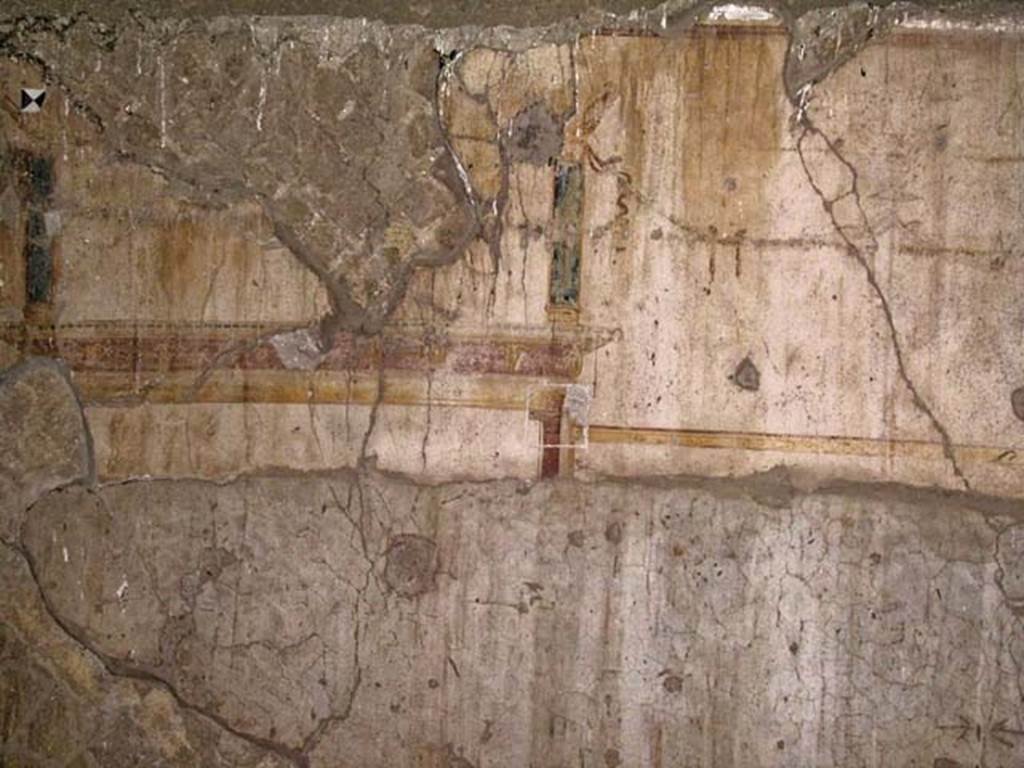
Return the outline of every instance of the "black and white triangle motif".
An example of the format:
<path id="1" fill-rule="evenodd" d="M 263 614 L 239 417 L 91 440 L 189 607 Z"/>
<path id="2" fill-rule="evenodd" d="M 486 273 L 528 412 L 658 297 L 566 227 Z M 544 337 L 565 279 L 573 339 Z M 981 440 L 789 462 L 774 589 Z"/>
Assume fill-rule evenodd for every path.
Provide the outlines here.
<path id="1" fill-rule="evenodd" d="M 33 113 L 40 112 L 46 98 L 46 93 L 45 89 L 35 89 L 23 88 L 21 91 L 21 111 L 25 113 Z"/>

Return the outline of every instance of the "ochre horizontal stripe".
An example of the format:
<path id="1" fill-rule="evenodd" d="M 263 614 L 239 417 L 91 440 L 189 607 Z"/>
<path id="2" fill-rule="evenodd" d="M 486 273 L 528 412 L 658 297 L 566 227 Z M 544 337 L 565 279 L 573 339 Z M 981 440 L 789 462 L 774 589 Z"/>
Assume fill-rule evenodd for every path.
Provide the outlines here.
<path id="1" fill-rule="evenodd" d="M 837 455 L 871 457 L 897 457 L 939 460 L 944 458 L 942 443 L 917 440 L 890 440 L 856 437 L 832 436 L 808 436 L 766 433 L 731 432 L 687 429 L 638 428 L 594 425 L 587 429 L 588 444 L 660 445 L 676 447 Z M 1024 466 L 1024 447 L 1019 454 L 1015 448 L 984 446 L 961 446 L 953 447 L 957 460 L 972 463 L 1000 463 L 1019 467 Z M 582 440 L 582 429 L 576 426 L 574 439 L 578 442 Z"/>
<path id="2" fill-rule="evenodd" d="M 133 405 L 141 403 L 240 403 L 341 405 L 348 404 L 372 406 L 378 399 L 378 385 L 381 389 L 380 402 L 387 405 L 464 407 L 497 410 L 516 410 L 537 415 L 559 412 L 565 391 L 563 386 L 550 386 L 522 378 L 489 376 L 434 378 L 413 372 L 400 372 L 342 375 L 327 372 L 257 371 L 217 370 L 200 380 L 195 373 L 172 373 L 138 386 L 125 374 L 98 372 L 75 373 L 74 381 L 87 405 Z"/>

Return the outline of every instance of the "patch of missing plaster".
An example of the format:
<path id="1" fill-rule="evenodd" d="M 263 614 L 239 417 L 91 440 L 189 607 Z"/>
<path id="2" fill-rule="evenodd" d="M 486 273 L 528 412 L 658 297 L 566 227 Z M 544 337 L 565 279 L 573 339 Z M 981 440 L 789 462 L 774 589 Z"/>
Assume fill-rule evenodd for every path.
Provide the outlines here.
<path id="1" fill-rule="evenodd" d="M 385 554 L 386 560 L 384 572 L 384 581 L 393 592 L 404 598 L 412 598 L 436 589 L 437 557 L 437 546 L 431 539 L 414 534 L 399 534 L 392 537 Z"/>
<path id="2" fill-rule="evenodd" d="M 312 370 L 318 367 L 323 357 L 321 349 L 319 333 L 316 329 L 303 328 L 294 331 L 276 334 L 269 339 L 270 343 L 282 364 L 285 368 L 299 370 Z"/>
<path id="3" fill-rule="evenodd" d="M 709 13 L 707 19 L 711 21 L 756 22 L 776 21 L 776 16 L 770 9 L 759 6 L 727 3 L 722 5 L 714 6 Z"/>
<path id="4" fill-rule="evenodd" d="M 871 3 L 856 2 L 842 7 L 814 9 L 797 18 L 790 26 L 790 41 L 784 68 L 784 83 L 792 101 L 803 90 L 826 79 L 831 73 L 842 66 L 873 40 L 881 36 L 902 19 L 899 10 L 891 7 L 882 8 Z"/>
<path id="5" fill-rule="evenodd" d="M 461 754 L 457 752 L 452 744 L 448 744 L 446 753 L 443 764 L 443 768 L 477 768 Z"/>
<path id="6" fill-rule="evenodd" d="M 682 678 L 674 674 L 669 674 L 664 679 L 662 684 L 665 691 L 669 693 L 679 693 L 683 687 L 683 682 Z"/>

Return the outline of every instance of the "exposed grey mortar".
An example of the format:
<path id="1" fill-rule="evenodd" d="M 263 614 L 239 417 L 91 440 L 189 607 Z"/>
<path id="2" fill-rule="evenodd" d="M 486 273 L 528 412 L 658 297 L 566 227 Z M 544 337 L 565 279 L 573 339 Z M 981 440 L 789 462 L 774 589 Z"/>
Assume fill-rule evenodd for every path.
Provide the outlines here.
<path id="1" fill-rule="evenodd" d="M 976 511 L 996 535 L 1024 524 L 1024 503 L 991 498 L 976 493 L 927 491 L 901 486 L 843 483 L 813 491 L 802 488 L 783 470 L 745 478 L 712 480 L 705 478 L 662 478 L 657 480 L 605 479 L 596 484 L 636 489 L 696 489 L 719 499 L 750 499 L 765 509 L 796 509 L 800 498 L 806 496 L 840 496 L 865 502 L 871 500 L 883 505 L 910 506 L 907 512 L 925 524 L 938 513 Z M 98 660 L 111 675 L 154 685 L 169 692 L 182 709 L 198 714 L 231 734 L 297 765 L 302 765 L 333 725 L 345 720 L 351 712 L 362 681 L 359 663 L 360 621 L 354 623 L 356 674 L 347 700 L 339 710 L 320 720 L 298 749 L 240 731 L 226 718 L 187 698 L 171 683 L 149 668 L 113 657 L 98 648 L 88 637 L 86 630 L 68 619 L 47 595 L 42 574 L 26 542 L 9 545 L 22 556 L 32 574 L 46 609 L 58 627 L 86 652 Z M 498 495 L 516 492 L 527 495 L 538 493 L 547 498 L 561 487 L 568 489 L 581 484 L 575 481 L 553 480 L 531 485 L 511 482 L 445 483 L 440 488 L 478 485 L 494 489 Z M 322 473 L 290 473 L 291 477 L 343 478 L 349 481 L 350 501 L 353 489 L 361 496 L 365 472 Z M 364 538 L 363 553 L 372 567 L 365 572 L 364 590 L 375 573 L 372 565 L 379 556 L 369 551 Z M 418 483 L 407 477 L 379 475 L 386 483 L 418 487 Z M 179 480 L 133 481 L 133 485 L 177 485 Z M 613 544 L 622 538 L 621 528 L 611 526 L 605 535 Z M 229 484 L 198 481 L 191 485 L 219 488 Z M 350 520 L 356 531 L 361 532 L 365 520 Z M 345 514 L 345 505 L 336 497 L 338 508 Z M 250 478 L 268 477 L 265 472 Z"/>
<path id="2" fill-rule="evenodd" d="M 79 413 L 85 450 L 86 471 L 82 477 L 59 487 L 67 487 L 67 485 L 84 485 L 88 487 L 97 487 L 97 472 L 93 437 L 84 410 L 83 402 L 80 391 L 75 384 L 69 368 L 63 360 L 46 357 L 32 357 L 18 364 L 5 369 L 0 369 L 0 388 L 9 379 L 31 369 L 42 368 L 55 372 L 64 380 L 73 396 Z"/>
<path id="3" fill-rule="evenodd" d="M 40 582 L 37 565 L 30 551 L 20 543 L 1 541 L 3 545 L 20 556 L 26 565 L 38 592 L 42 606 L 49 617 L 73 643 L 102 666 L 106 673 L 113 677 L 137 681 L 158 687 L 165 691 L 172 697 L 179 708 L 193 713 L 212 723 L 233 736 L 280 757 L 300 768 L 309 768 L 309 757 L 300 751 L 274 741 L 238 730 L 219 715 L 184 699 L 173 685 L 154 673 L 103 653 L 85 639 L 82 630 L 60 615 Z"/>

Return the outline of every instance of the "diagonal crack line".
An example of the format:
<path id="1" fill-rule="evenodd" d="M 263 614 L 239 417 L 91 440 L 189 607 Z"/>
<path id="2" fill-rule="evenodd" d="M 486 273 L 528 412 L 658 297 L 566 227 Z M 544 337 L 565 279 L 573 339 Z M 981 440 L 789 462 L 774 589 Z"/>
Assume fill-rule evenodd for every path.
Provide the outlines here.
<path id="1" fill-rule="evenodd" d="M 953 473 L 968 491 L 972 487 L 957 461 L 951 437 L 928 403 L 920 393 L 908 371 L 891 307 L 872 266 L 862 250 L 839 222 L 835 214 L 835 203 L 852 196 L 864 228 L 871 240 L 873 246 L 877 246 L 877 241 L 871 228 L 860 197 L 858 172 L 851 162 L 841 153 L 833 141 L 816 125 L 802 109 L 798 114 L 797 122 L 803 129 L 797 143 L 797 152 L 804 172 L 811 187 L 819 198 L 834 228 L 846 246 L 848 252 L 864 270 L 867 282 L 879 301 L 888 329 L 897 364 L 898 374 L 909 392 L 916 408 L 926 416 L 934 429 L 940 436 L 943 454 L 951 466 Z M 803 142 L 810 135 L 822 140 L 830 152 L 851 174 L 850 190 L 830 200 L 815 180 L 806 159 L 803 149 Z"/>
<path id="2" fill-rule="evenodd" d="M 353 681 L 346 696 L 345 703 L 341 710 L 333 713 L 321 719 L 315 728 L 303 742 L 301 753 L 304 757 L 317 748 L 323 739 L 333 727 L 348 720 L 353 710 L 363 679 L 360 651 L 361 632 L 359 617 L 360 602 L 362 598 L 360 593 L 353 608 L 353 660 L 355 669 Z"/>
<path id="3" fill-rule="evenodd" d="M 233 726 L 223 717 L 187 700 L 171 683 L 150 671 L 130 664 L 104 653 L 96 648 L 83 637 L 83 632 L 61 616 L 42 586 L 36 561 L 27 547 L 20 543 L 0 539 L 2 544 L 20 556 L 25 563 L 39 595 L 42 606 L 49 617 L 75 645 L 98 662 L 109 675 L 116 678 L 140 681 L 161 688 L 173 698 L 178 707 L 212 723 L 227 733 L 260 749 L 282 758 L 298 768 L 309 768 L 309 757 L 303 752 L 281 743 L 239 729 Z"/>

